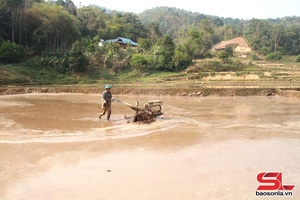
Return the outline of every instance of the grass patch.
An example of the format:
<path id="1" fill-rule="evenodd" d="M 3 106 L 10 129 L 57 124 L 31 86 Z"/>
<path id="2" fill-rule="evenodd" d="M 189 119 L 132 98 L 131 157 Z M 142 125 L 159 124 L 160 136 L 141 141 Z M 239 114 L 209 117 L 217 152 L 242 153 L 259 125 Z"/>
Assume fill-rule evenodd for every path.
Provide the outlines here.
<path id="1" fill-rule="evenodd" d="M 20 84 L 26 83 L 30 83 L 31 81 L 31 77 L 30 72 L 20 66 L 16 65 L 0 65 L 0 85 Z"/>
<path id="2" fill-rule="evenodd" d="M 74 84 L 78 83 L 78 78 L 72 75 L 68 74 L 62 74 L 57 72 L 53 70 L 46 69 L 40 68 L 42 69 L 36 69 L 29 67 L 25 64 L 20 63 L 22 64 L 6 65 L 0 65 L 0 84 L 3 85 L 39 85 L 62 84 Z"/>

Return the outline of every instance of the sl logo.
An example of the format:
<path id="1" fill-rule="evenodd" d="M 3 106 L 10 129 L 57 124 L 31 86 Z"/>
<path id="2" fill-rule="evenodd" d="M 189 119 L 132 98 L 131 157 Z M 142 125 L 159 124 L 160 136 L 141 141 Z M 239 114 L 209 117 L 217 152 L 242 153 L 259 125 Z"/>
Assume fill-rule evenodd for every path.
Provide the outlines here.
<path id="1" fill-rule="evenodd" d="M 296 186 L 294 185 L 283 185 L 282 182 L 282 173 L 280 172 L 262 172 L 257 175 L 257 181 L 263 184 L 258 187 L 257 190 L 294 190 L 292 189 Z"/>

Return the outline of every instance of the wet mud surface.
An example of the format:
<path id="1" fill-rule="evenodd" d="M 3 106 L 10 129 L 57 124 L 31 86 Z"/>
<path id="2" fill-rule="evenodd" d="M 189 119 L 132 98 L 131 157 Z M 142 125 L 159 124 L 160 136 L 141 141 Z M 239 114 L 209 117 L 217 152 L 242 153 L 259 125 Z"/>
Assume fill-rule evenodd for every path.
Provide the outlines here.
<path id="1" fill-rule="evenodd" d="M 269 171 L 283 172 L 283 183 L 296 185 L 291 199 L 300 199 L 300 191 L 297 186 L 300 182 L 300 104 L 299 99 L 279 97 L 193 97 L 161 96 L 116 96 L 130 103 L 137 101 L 144 103 L 150 100 L 162 100 L 164 114 L 151 124 L 129 124 L 123 115 L 134 115 L 133 111 L 123 104 L 113 103 L 111 121 L 97 119 L 101 108 L 101 95 L 91 94 L 25 94 L 18 95 L 0 96 L 0 199 L 133 199 L 257 199 L 255 192 L 259 184 L 256 179 L 258 173 Z"/>

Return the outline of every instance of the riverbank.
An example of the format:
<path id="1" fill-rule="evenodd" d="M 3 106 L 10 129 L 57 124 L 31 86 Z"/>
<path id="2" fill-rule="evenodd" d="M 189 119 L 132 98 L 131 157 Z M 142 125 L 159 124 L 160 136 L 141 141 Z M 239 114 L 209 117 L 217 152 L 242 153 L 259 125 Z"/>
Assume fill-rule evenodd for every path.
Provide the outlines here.
<path id="1" fill-rule="evenodd" d="M 222 86 L 214 87 L 185 87 L 181 85 L 171 86 L 162 85 L 158 84 L 154 85 L 146 85 L 128 84 L 124 85 L 116 84 L 113 89 L 114 94 L 119 95 L 145 95 L 160 96 L 164 95 L 175 96 L 198 96 L 202 97 L 209 96 L 273 96 L 278 95 L 283 96 L 300 98 L 300 88 L 271 88 L 249 87 L 237 87 L 239 86 L 231 87 Z M 51 86 L 17 87 L 19 86 L 11 87 L 0 87 L 0 95 L 24 94 L 31 93 L 72 93 L 93 94 L 97 94 L 101 93 L 103 89 L 98 85 L 71 85 L 69 86 Z"/>

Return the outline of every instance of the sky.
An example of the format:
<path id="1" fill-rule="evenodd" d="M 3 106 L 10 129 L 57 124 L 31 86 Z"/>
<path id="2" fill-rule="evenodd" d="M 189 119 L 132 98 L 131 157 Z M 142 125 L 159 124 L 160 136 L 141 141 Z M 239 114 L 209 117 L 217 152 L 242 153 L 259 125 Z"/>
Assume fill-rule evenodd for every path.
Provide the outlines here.
<path id="1" fill-rule="evenodd" d="M 300 0 L 231 0 L 165 0 L 72 0 L 78 8 L 81 4 L 81 6 L 87 6 L 91 4 L 95 4 L 112 10 L 132 12 L 137 14 L 149 9 L 162 6 L 179 8 L 188 11 L 194 12 L 221 17 L 227 17 L 243 19 L 250 19 L 255 18 L 259 19 L 276 18 L 281 18 L 287 16 L 300 16 Z"/>

